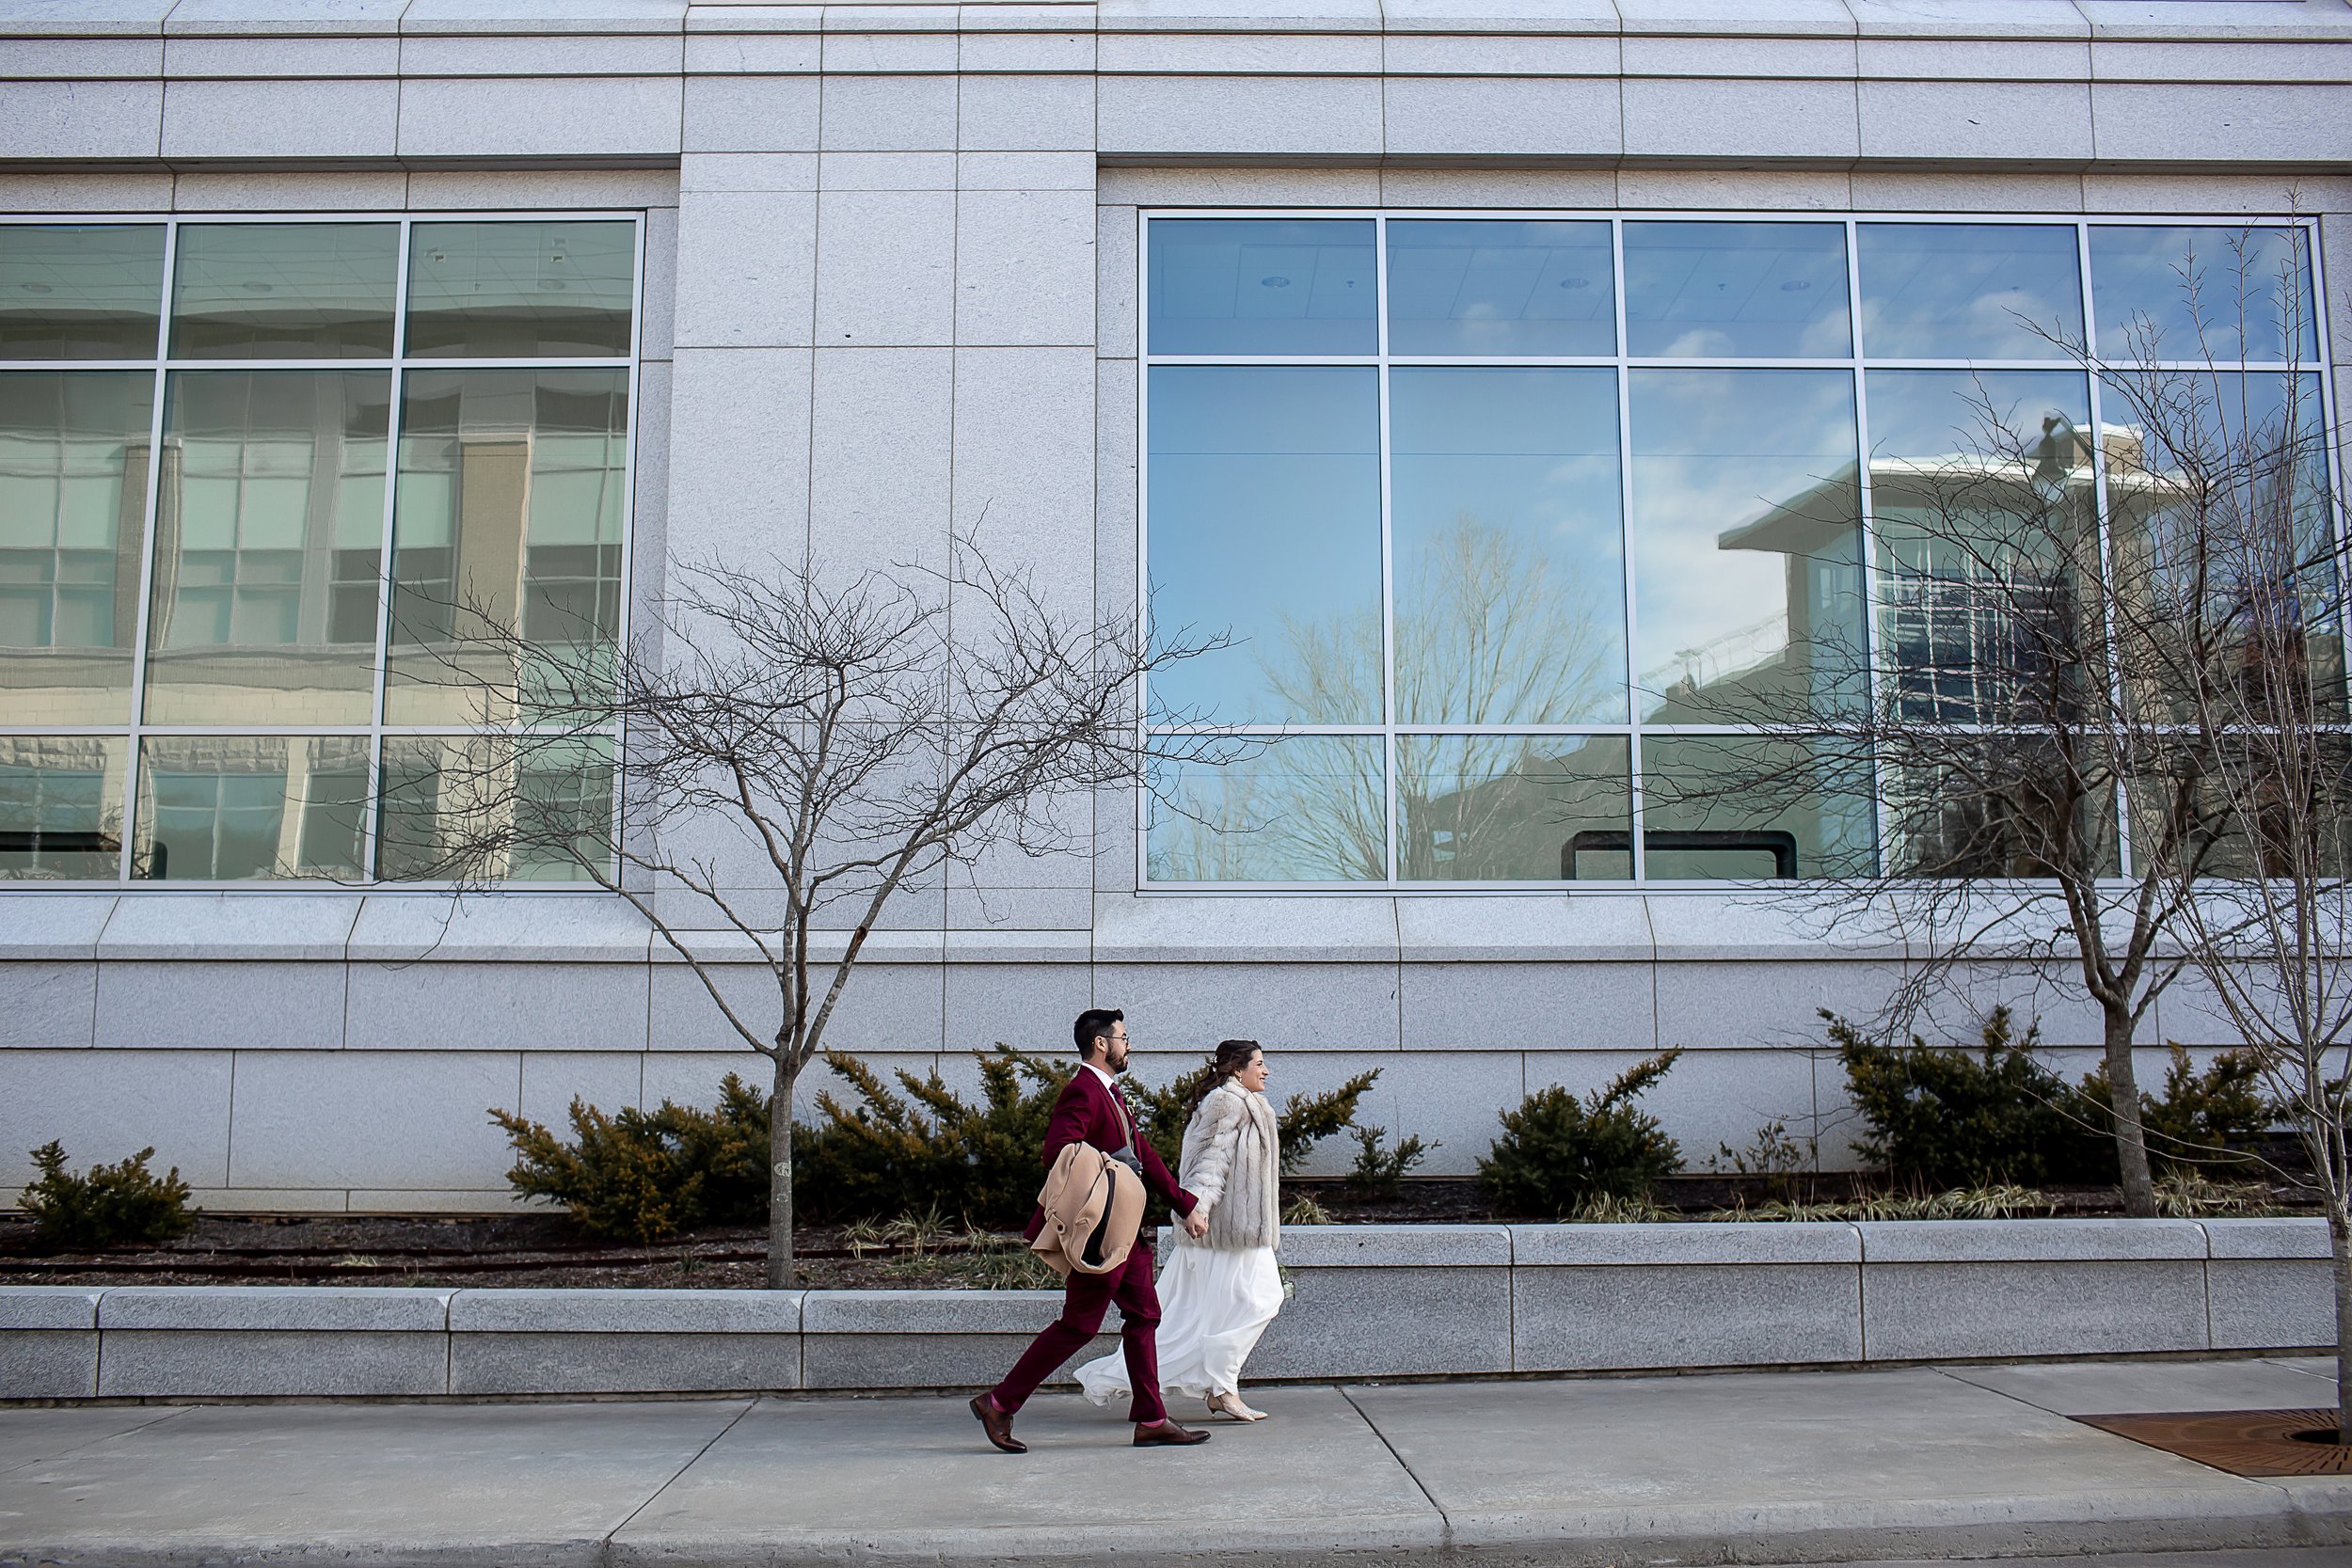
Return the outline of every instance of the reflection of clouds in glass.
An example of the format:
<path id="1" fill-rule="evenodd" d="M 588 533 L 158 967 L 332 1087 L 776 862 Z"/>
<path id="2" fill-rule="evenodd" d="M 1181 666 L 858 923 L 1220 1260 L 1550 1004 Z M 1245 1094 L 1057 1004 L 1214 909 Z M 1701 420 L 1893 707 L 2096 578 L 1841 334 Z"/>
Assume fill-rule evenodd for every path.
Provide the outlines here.
<path id="1" fill-rule="evenodd" d="M 2093 298 L 2098 317 L 2098 353 L 2113 359 L 2134 359 L 2152 347 L 2162 359 L 2199 360 L 2204 358 L 2312 361 L 2317 354 L 2308 245 L 2301 229 L 2094 225 L 2090 231 Z"/>
<path id="2" fill-rule="evenodd" d="M 2055 416 L 2078 430 L 2089 427 L 2087 382 L 2081 372 L 2037 371 L 1873 371 L 1867 377 L 1873 456 L 1922 460 L 1950 456 L 1980 457 L 1993 451 L 2032 447 L 2042 436 L 2043 419 Z M 1982 428 L 1988 404 L 1998 424 L 1998 432 Z"/>
<path id="3" fill-rule="evenodd" d="M 1843 224 L 1640 221 L 1624 226 L 1629 349 L 1636 356 L 1846 356 L 1849 341 Z M 1695 338 L 1696 328 L 1712 328 L 1720 337 Z"/>
<path id="4" fill-rule="evenodd" d="M 1632 533 L 1645 711 L 1655 714 L 1662 692 L 1679 683 L 1699 687 L 1776 665 L 1803 666 L 1808 641 L 1849 634 L 1858 609 L 1854 416 L 1851 375 L 1843 371 L 1632 371 Z"/>
<path id="5" fill-rule="evenodd" d="M 1400 369 L 1391 375 L 1392 465 L 1391 496 L 1398 716 L 1405 722 L 1564 722 L 1623 720 L 1622 569 L 1614 375 L 1605 369 Z"/>
<path id="6" fill-rule="evenodd" d="M 1676 338 L 1665 347 L 1658 352 L 1660 356 L 1685 358 L 1729 357 L 1737 355 L 1737 343 L 1730 334 L 1714 328 L 1699 328 L 1688 331 Z"/>
<path id="7" fill-rule="evenodd" d="M 2075 231 L 2072 226 L 1963 224 L 1863 224 L 1857 231 L 1866 355 L 1947 358 L 2064 358 L 2064 354 L 2042 332 L 2077 344 L 2082 340 L 2079 275 Z"/>

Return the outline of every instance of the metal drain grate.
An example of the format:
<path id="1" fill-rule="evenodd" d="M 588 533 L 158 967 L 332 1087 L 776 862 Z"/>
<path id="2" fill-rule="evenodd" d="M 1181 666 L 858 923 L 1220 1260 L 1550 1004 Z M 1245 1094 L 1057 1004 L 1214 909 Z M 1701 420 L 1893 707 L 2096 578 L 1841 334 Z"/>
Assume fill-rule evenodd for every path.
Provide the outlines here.
<path id="1" fill-rule="evenodd" d="M 2241 1477 L 2352 1474 L 2352 1449 L 2330 1443 L 2299 1440 L 2295 1433 L 2334 1428 L 2338 1415 L 2332 1408 L 2181 1413 L 2149 1413 L 2077 1416 L 2071 1418 Z"/>

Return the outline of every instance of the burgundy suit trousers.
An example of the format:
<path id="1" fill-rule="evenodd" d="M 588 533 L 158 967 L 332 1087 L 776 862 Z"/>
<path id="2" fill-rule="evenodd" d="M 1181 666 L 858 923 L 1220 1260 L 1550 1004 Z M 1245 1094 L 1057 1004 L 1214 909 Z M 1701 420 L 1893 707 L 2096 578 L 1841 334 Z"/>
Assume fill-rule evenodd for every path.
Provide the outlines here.
<path id="1" fill-rule="evenodd" d="M 990 1396 L 1000 1410 L 1016 1413 L 1042 1382 L 1098 1333 L 1108 1306 L 1115 1301 L 1123 1315 L 1122 1342 L 1132 1394 L 1129 1419 L 1144 1424 L 1167 1418 L 1159 1389 L 1155 1335 L 1161 1313 L 1153 1279 L 1153 1251 L 1141 1238 L 1122 1266 L 1114 1273 L 1100 1275 L 1073 1272 L 1066 1280 L 1064 1307 L 1058 1319 L 1038 1336 Z"/>

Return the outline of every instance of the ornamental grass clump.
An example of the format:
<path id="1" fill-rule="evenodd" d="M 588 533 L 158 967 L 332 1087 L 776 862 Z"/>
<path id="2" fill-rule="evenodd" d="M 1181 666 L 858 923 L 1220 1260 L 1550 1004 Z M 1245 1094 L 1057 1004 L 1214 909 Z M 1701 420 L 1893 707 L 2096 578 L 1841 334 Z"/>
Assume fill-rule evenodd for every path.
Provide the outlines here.
<path id="1" fill-rule="evenodd" d="M 1677 1047 L 1635 1064 L 1608 1085 L 1581 1101 L 1565 1088 L 1554 1085 L 1528 1096 L 1517 1110 L 1502 1113 L 1502 1134 L 1479 1164 L 1480 1183 L 1504 1212 L 1560 1218 L 1601 1199 L 1647 1201 L 1659 1181 L 1681 1164 L 1679 1145 L 1663 1132 L 1659 1120 L 1630 1102 L 1663 1078 L 1682 1053 Z"/>
<path id="2" fill-rule="evenodd" d="M 174 1166 L 159 1179 L 147 1167 L 155 1151 L 151 1146 L 115 1164 L 94 1164 L 85 1175 L 75 1176 L 67 1170 L 68 1156 L 60 1141 L 54 1140 L 30 1152 L 40 1177 L 23 1191 L 18 1205 L 33 1221 L 35 1246 L 46 1251 L 94 1251 L 117 1246 L 163 1243 L 183 1236 L 196 1225 L 196 1213 L 187 1206 L 190 1191 Z"/>

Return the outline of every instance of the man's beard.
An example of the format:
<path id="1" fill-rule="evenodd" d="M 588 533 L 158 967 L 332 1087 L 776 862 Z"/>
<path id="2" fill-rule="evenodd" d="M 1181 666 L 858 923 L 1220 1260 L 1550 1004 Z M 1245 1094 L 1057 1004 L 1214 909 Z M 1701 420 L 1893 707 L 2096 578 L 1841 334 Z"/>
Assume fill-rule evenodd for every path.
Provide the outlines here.
<path id="1" fill-rule="evenodd" d="M 1114 1076 L 1122 1074 L 1129 1065 L 1130 1050 L 1124 1046 L 1115 1046 L 1105 1053 L 1105 1066 Z"/>

